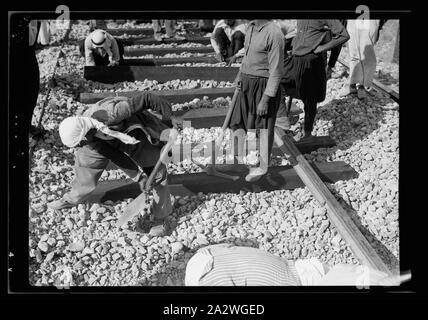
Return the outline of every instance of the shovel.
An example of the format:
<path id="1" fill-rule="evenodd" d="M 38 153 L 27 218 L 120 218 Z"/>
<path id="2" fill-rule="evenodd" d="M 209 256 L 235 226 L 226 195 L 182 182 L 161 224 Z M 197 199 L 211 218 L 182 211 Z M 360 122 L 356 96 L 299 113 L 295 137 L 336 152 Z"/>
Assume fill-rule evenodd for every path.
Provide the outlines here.
<path id="1" fill-rule="evenodd" d="M 164 147 L 161 152 L 160 156 L 153 170 L 149 176 L 144 188 L 145 190 L 127 206 L 125 210 L 123 215 L 119 218 L 116 224 L 116 227 L 120 227 L 129 221 L 140 212 L 140 211 L 144 206 L 146 202 L 147 197 L 147 193 L 151 188 L 154 179 L 162 164 L 162 160 L 166 158 L 172 146 L 178 135 L 178 131 L 172 128 L 171 130 L 168 142 Z"/>

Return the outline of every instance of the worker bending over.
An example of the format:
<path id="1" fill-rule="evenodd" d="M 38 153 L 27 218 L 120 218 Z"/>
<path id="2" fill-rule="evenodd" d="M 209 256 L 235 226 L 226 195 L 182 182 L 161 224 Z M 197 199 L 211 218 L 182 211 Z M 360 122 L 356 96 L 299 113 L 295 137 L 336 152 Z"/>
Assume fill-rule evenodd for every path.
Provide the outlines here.
<path id="1" fill-rule="evenodd" d="M 90 33 L 84 41 L 85 42 L 81 41 L 79 45 L 81 54 L 85 57 L 85 66 L 114 66 L 123 63 L 123 58 L 124 50 L 123 45 L 120 40 L 116 39 L 111 35 L 105 31 L 100 29 L 96 29 L 96 30 Z"/>
<path id="2" fill-rule="evenodd" d="M 176 124 L 175 118 L 171 116 L 171 104 L 166 100 L 148 92 L 144 92 L 132 98 L 122 97 L 112 97 L 106 98 L 93 105 L 80 116 L 70 117 L 63 120 L 59 127 L 59 132 L 62 142 L 70 148 L 78 147 L 75 156 L 75 177 L 71 184 L 71 190 L 60 199 L 48 204 L 49 208 L 58 209 L 73 207 L 85 201 L 96 188 L 99 179 L 110 161 L 123 170 L 130 178 L 139 183 L 142 190 L 159 157 L 161 149 L 165 143 L 160 141 L 160 136 L 163 131 Z M 151 236 L 163 236 L 166 232 L 165 218 L 172 212 L 169 188 L 167 182 L 167 171 L 164 164 L 155 177 L 155 182 L 153 186 L 153 203 L 152 210 L 155 220 L 150 232 Z M 155 111 L 151 113 L 148 108 Z"/>
<path id="3" fill-rule="evenodd" d="M 303 100 L 305 116 L 303 132 L 301 132 L 301 138 L 308 140 L 313 140 L 312 132 L 317 111 L 317 103 L 324 101 L 326 94 L 327 74 L 326 76 L 327 52 L 335 47 L 344 43 L 349 40 L 349 36 L 346 30 L 339 20 L 312 20 L 297 20 L 297 31 L 292 43 L 292 55 L 285 60 L 284 65 L 284 76 L 281 82 L 287 95 L 299 99 Z"/>

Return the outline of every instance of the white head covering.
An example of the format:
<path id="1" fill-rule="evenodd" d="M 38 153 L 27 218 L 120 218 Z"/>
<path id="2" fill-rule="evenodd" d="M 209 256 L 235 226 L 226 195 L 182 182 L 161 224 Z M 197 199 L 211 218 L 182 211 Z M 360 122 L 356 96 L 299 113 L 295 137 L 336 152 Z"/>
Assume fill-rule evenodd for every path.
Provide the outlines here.
<path id="1" fill-rule="evenodd" d="M 189 260 L 186 267 L 185 276 L 185 286 L 199 286 L 200 279 L 204 276 L 210 271 L 212 270 L 214 261 L 213 257 L 210 253 L 206 248 L 202 248 Z"/>
<path id="2" fill-rule="evenodd" d="M 91 35 L 91 41 L 94 47 L 103 47 L 107 38 L 106 33 L 104 30 L 96 29 L 98 30 L 93 31 Z"/>
<path id="3" fill-rule="evenodd" d="M 69 117 L 65 119 L 60 123 L 59 128 L 59 134 L 62 141 L 66 146 L 70 147 L 74 147 L 78 145 L 86 135 L 90 129 L 94 128 L 103 133 L 109 136 L 116 138 L 120 140 L 126 144 L 135 144 L 139 142 L 135 138 L 123 133 L 115 131 L 110 129 L 104 124 L 95 119 L 89 117 L 76 116 L 72 117 Z"/>

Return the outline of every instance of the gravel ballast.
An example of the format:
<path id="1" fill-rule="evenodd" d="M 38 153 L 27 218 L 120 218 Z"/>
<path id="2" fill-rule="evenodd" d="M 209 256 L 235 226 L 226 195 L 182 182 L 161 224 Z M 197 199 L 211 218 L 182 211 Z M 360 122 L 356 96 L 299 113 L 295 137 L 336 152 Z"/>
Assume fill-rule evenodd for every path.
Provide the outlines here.
<path id="1" fill-rule="evenodd" d="M 190 197 L 173 197 L 174 211 L 168 220 L 172 232 L 166 237 L 151 237 L 145 229 L 151 216 L 136 217 L 123 229 L 116 229 L 115 222 L 131 199 L 115 202 L 109 201 L 97 204 L 80 204 L 76 207 L 57 211 L 47 208 L 47 203 L 60 197 L 68 191 L 73 177 L 74 149 L 69 149 L 62 144 L 58 135 L 58 125 L 66 117 L 83 111 L 87 106 L 78 102 L 76 92 L 189 89 L 203 87 L 227 87 L 233 84 L 181 79 L 162 84 L 149 80 L 106 85 L 83 80 L 83 60 L 76 46 L 66 44 L 64 48 L 68 62 L 61 58 L 56 85 L 51 91 L 43 122 L 44 127 L 50 131 L 35 147 L 30 177 L 29 241 L 31 285 L 63 285 L 66 278 L 71 275 L 71 285 L 80 286 L 184 286 L 184 272 L 187 261 L 201 246 L 223 242 L 256 247 L 287 259 L 316 257 L 331 266 L 340 263 L 358 263 L 349 247 L 328 219 L 326 208 L 319 205 L 307 188 L 268 192 L 231 194 L 225 193 L 200 194 Z M 398 135 L 399 105 L 383 94 L 374 91 L 370 92 L 366 101 L 360 101 L 354 97 L 339 98 L 338 93 L 347 78 L 329 79 L 326 100 L 320 104 L 313 133 L 317 135 L 330 135 L 337 143 L 336 147 L 320 149 L 304 156 L 310 161 L 345 161 L 359 173 L 356 179 L 328 184 L 329 188 L 392 269 L 398 269 L 399 253 L 398 191 L 399 139 Z M 46 83 L 58 51 L 57 46 L 41 50 L 38 54 L 41 77 L 41 91 L 33 120 L 38 120 L 46 91 Z M 209 141 L 220 134 L 220 128 L 201 129 L 197 130 L 191 128 L 182 131 L 179 138 L 186 142 Z M 197 99 L 186 104 L 177 104 L 172 108 L 227 107 L 230 99 Z M 188 161 L 170 165 L 168 171 L 175 174 L 198 172 L 200 168 Z M 101 180 L 127 178 L 120 170 L 109 170 L 102 175 Z M 292 128 L 297 133 L 303 123 L 304 113 Z M 273 160 L 274 164 L 288 164 L 284 158 L 278 157 Z M 73 34 L 83 26 L 73 25 Z M 300 101 L 295 102 L 300 108 L 304 107 Z M 225 135 L 225 143 L 229 142 L 229 135 Z"/>

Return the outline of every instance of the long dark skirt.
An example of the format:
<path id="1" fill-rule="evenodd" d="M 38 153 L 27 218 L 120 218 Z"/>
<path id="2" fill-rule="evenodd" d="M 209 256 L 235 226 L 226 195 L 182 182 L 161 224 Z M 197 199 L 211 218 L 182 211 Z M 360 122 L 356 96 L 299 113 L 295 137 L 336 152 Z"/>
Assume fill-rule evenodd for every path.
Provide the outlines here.
<path id="1" fill-rule="evenodd" d="M 283 85 L 288 95 L 290 95 L 295 98 L 301 99 L 302 101 L 321 102 L 325 99 L 326 93 L 326 83 L 327 83 L 325 67 L 326 63 L 325 58 L 323 54 L 315 54 L 311 53 L 303 56 L 290 56 L 284 63 L 284 77 L 282 78 L 281 85 Z"/>
<path id="2" fill-rule="evenodd" d="M 236 104 L 232 114 L 229 126 L 232 130 L 244 129 L 246 131 L 249 129 L 268 129 L 269 133 L 268 136 L 268 150 L 270 155 L 272 149 L 274 128 L 276 119 L 277 112 L 279 107 L 281 94 L 280 89 L 278 89 L 276 96 L 270 98 L 268 105 L 268 113 L 264 116 L 257 115 L 257 107 L 267 86 L 268 78 L 259 77 L 243 74 L 241 76 L 241 89 L 237 98 Z"/>
<path id="3" fill-rule="evenodd" d="M 243 129 L 246 131 L 249 129 L 267 129 L 269 121 L 275 121 L 280 101 L 280 92 L 279 88 L 275 97 L 270 98 L 269 102 L 267 115 L 263 116 L 257 116 L 257 106 L 261 99 L 266 88 L 268 78 L 258 77 L 242 74 L 241 78 L 242 86 L 237 99 L 236 104 L 231 117 L 230 126 L 229 126 L 232 130 Z"/>

